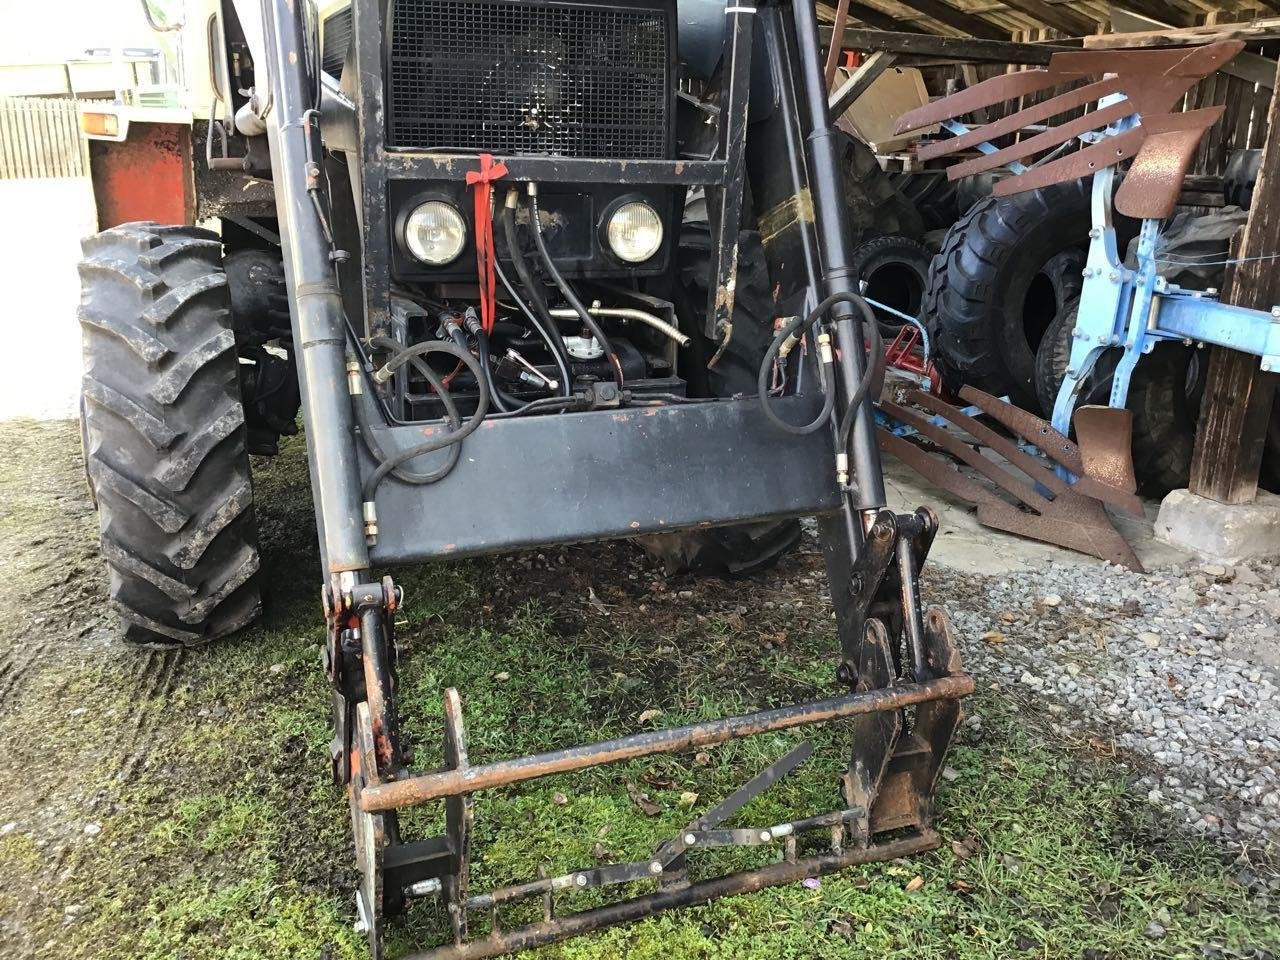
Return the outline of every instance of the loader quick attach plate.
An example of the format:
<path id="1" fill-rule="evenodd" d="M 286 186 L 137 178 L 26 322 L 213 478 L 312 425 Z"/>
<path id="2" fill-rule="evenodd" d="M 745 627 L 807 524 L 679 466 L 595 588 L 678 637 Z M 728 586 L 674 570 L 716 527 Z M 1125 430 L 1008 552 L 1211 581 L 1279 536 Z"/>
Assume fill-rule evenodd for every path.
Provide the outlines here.
<path id="1" fill-rule="evenodd" d="M 846 643 L 837 677 L 849 689 L 840 696 L 507 760 L 473 765 L 468 756 L 461 698 L 452 688 L 444 692 L 444 767 L 427 772 L 387 771 L 378 757 L 372 710 L 363 702 L 353 711 L 349 788 L 359 871 L 359 924 L 368 932 L 374 958 L 380 958 L 383 923 L 416 898 L 438 896 L 450 920 L 453 941 L 410 955 L 417 960 L 490 957 L 534 947 L 667 910 L 834 872 L 855 864 L 894 859 L 935 847 L 940 840 L 933 828 L 933 793 L 962 713 L 959 700 L 973 691 L 973 681 L 964 675 L 950 625 L 941 610 L 920 611 L 917 578 L 937 525 L 929 510 L 899 517 L 886 510 L 874 517 L 864 561 L 854 568 L 856 606 L 877 615 L 860 617 L 859 643 Z M 636 861 L 585 867 L 477 892 L 470 885 L 475 792 L 657 754 L 693 751 L 734 739 L 842 720 L 850 751 L 844 773 L 829 786 L 839 806 L 779 823 L 733 824 L 734 818 L 753 800 L 785 777 L 805 777 L 815 744 L 802 741 L 672 835 L 656 843 L 650 856 Z M 703 850 L 729 847 L 776 850 L 766 866 L 713 877 L 694 876 Z M 412 842 L 401 839 L 398 810 L 437 801 L 444 803 L 444 834 Z M 573 895 L 595 890 L 594 904 L 612 887 L 626 887 L 628 897 L 571 913 Z M 542 920 L 505 928 L 504 910 L 540 901 Z"/>

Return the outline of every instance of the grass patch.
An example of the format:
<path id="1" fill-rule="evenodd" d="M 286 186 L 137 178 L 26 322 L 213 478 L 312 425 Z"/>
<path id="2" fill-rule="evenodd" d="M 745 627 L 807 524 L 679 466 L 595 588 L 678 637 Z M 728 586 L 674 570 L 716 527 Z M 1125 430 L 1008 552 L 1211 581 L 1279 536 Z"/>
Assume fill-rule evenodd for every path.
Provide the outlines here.
<path id="1" fill-rule="evenodd" d="M 270 596 L 264 621 L 240 638 L 175 660 L 145 660 L 107 644 L 51 659 L 0 716 L 9 769 L 23 771 L 0 787 L 1 821 L 20 821 L 0 843 L 0 955 L 82 960 L 310 960 L 364 957 L 364 941 L 352 931 L 355 876 L 344 795 L 328 781 L 328 691 L 318 663 L 322 629 L 315 585 L 317 565 L 301 444 L 294 441 L 256 476 Z M 1158 812 L 1126 791 L 1121 770 L 1043 740 L 1012 706 L 978 696 L 981 736 L 963 731 L 937 802 L 943 849 L 912 860 L 847 870 L 812 890 L 798 884 L 673 913 L 546 949 L 538 956 L 563 958 L 865 958 L 913 960 L 1262 957 L 1280 941 L 1275 905 L 1251 899 L 1217 849 L 1165 827 Z M 403 570 L 401 694 L 420 768 L 440 763 L 440 703 L 446 686 L 462 691 L 473 760 L 496 759 L 828 694 L 832 632 L 812 557 L 791 557 L 773 582 L 668 584 L 626 545 L 604 545 Z M 802 735 L 778 734 L 723 745 L 704 758 L 660 757 L 489 792 L 477 798 L 474 888 L 533 878 L 540 864 L 557 871 L 638 858 L 799 741 Z M 744 810 L 734 825 L 767 825 L 837 805 L 837 775 L 847 756 L 843 729 L 814 730 L 815 757 Z M 24 591 L 56 557 L 28 545 L 41 534 L 14 510 L 0 517 L 0 555 L 20 564 Z M 11 458 L 37 470 L 33 491 L 70 484 L 73 458 L 60 455 L 52 468 L 33 451 L 76 443 L 74 432 L 38 429 Z M 441 912 L 424 903 L 391 928 L 389 957 L 447 937 Z M 690 858 L 695 875 L 765 863 L 776 851 L 723 851 Z M 92 550 L 92 528 L 78 515 L 47 548 L 80 556 Z M 411 836 L 439 828 L 438 805 L 404 815 Z M 100 601 L 101 577 L 95 566 L 68 587 Z M 782 577 L 814 580 L 800 606 Z M 563 909 L 601 901 L 602 893 L 561 900 Z M 632 798 L 640 791 L 658 810 L 647 817 Z M 33 621 L 22 643 L 51 626 Z M 89 820 L 101 828 L 88 840 L 80 830 Z M 56 512 L 43 511 L 38 524 L 57 523 Z"/>

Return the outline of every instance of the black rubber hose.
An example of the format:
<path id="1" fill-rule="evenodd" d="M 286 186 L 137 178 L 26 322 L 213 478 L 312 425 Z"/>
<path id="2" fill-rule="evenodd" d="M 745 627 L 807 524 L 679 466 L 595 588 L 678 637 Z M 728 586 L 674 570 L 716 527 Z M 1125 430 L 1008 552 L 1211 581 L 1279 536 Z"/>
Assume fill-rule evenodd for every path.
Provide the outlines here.
<path id="1" fill-rule="evenodd" d="M 461 423 L 461 417 L 447 388 L 438 374 L 421 357 L 413 357 L 409 363 L 425 378 L 437 392 L 446 410 L 446 422 L 455 430 Z M 392 476 L 410 485 L 424 485 L 440 481 L 455 467 L 460 457 L 461 448 L 459 444 L 450 445 L 450 452 L 446 462 L 436 469 L 425 473 L 417 473 L 398 467 L 391 471 Z M 356 402 L 354 407 L 362 438 L 371 455 L 380 464 L 387 459 L 376 439 L 363 404 Z M 371 340 L 371 346 L 382 349 L 399 350 L 403 345 L 387 336 Z"/>
<path id="2" fill-rule="evenodd" d="M 380 464 L 365 482 L 363 489 L 364 501 L 371 501 L 378 485 L 387 474 L 411 460 L 447 446 L 458 444 L 480 426 L 488 412 L 490 399 L 487 382 L 477 360 L 470 352 L 459 347 L 455 344 L 441 341 L 427 341 L 408 347 L 393 355 L 383 368 L 388 373 L 393 373 L 410 360 L 432 353 L 446 354 L 462 361 L 474 376 L 479 388 L 477 407 L 469 420 L 460 428 L 398 452 Z"/>
<path id="3" fill-rule="evenodd" d="M 564 396 L 570 396 L 572 392 L 571 362 L 555 321 L 551 316 L 540 282 L 533 276 L 520 246 L 516 230 L 514 206 L 504 206 L 502 221 L 509 255 L 516 269 L 518 277 L 533 304 L 531 311 L 510 283 L 501 268 L 500 262 L 495 257 L 495 271 L 510 294 L 514 297 L 524 313 L 544 337 L 555 356 L 564 384 Z"/>
<path id="4" fill-rule="evenodd" d="M 769 373 L 783 343 L 790 337 L 813 326 L 833 306 L 842 302 L 850 303 L 859 308 L 872 335 L 871 364 L 849 400 L 840 430 L 840 451 L 847 448 L 857 410 L 865 400 L 871 383 L 879 378 L 883 365 L 883 347 L 881 335 L 874 314 L 861 296 L 853 292 L 833 294 L 822 301 L 806 317 L 793 319 L 771 342 L 761 365 L 757 382 L 758 392 L 762 407 L 768 419 L 782 430 L 799 435 L 811 433 L 821 428 L 829 419 L 834 409 L 835 395 L 834 365 L 823 362 L 826 385 L 823 407 L 816 419 L 806 424 L 796 425 L 783 420 L 773 411 L 768 393 Z"/>
<path id="5" fill-rule="evenodd" d="M 484 373 L 486 384 L 490 392 L 494 406 L 499 412 L 506 412 L 512 409 L 508 404 L 507 399 L 497 387 L 492 375 L 490 348 L 488 335 L 484 330 L 480 330 L 476 335 L 480 366 Z"/>
<path id="6" fill-rule="evenodd" d="M 538 252 L 544 267 L 561 294 L 600 344 L 612 363 L 615 380 L 620 390 L 624 388 L 624 378 L 619 358 L 599 325 L 575 294 L 558 270 L 547 249 L 541 228 L 538 203 L 536 193 L 530 196 L 532 230 Z"/>
<path id="7" fill-rule="evenodd" d="M 865 369 L 858 387 L 850 398 L 839 428 L 839 451 L 847 451 L 859 410 L 865 401 L 872 384 L 882 381 L 885 363 L 883 341 L 877 318 L 871 308 L 861 296 L 852 295 L 833 295 L 829 301 L 839 297 L 859 308 L 863 315 L 865 329 L 869 330 L 871 335 L 870 362 Z"/>

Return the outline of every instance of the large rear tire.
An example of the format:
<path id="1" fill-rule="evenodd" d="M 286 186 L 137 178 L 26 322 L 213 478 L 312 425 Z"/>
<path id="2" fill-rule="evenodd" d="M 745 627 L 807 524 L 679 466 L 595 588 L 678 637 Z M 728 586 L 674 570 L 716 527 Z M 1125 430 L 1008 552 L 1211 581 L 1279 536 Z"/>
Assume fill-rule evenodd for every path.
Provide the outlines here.
<path id="1" fill-rule="evenodd" d="M 938 365 L 945 385 L 953 392 L 969 384 L 997 396 L 1006 395 L 1028 409 L 1039 409 L 1034 386 L 1035 355 L 1042 337 L 1064 304 L 1079 293 L 1090 220 L 1088 181 L 1076 181 L 1009 196 L 980 200 L 949 230 L 940 253 L 933 259 L 924 308 L 925 320 L 933 337 Z"/>
<path id="2" fill-rule="evenodd" d="M 257 574 L 259 561 L 236 343 L 218 235 L 197 229 L 137 223 L 113 228 L 85 241 L 79 316 L 83 332 L 85 457 L 98 508 L 102 554 L 110 573 L 110 601 L 122 620 L 124 640 L 145 646 L 194 646 L 233 633 L 257 618 L 260 608 Z"/>

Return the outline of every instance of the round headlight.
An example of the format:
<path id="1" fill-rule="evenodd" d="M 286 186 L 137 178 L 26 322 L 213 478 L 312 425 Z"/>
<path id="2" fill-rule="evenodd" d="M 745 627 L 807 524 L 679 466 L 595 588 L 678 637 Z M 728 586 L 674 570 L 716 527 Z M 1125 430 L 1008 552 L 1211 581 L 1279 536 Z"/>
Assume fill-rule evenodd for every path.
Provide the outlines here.
<path id="1" fill-rule="evenodd" d="M 428 201 L 416 207 L 405 221 L 403 238 L 406 247 L 415 258 L 430 265 L 439 266 L 450 263 L 460 255 L 466 243 L 466 225 L 459 211 L 449 203 L 441 201 Z"/>
<path id="2" fill-rule="evenodd" d="M 660 249 L 663 238 L 663 225 L 656 211 L 647 203 L 640 201 L 631 201 L 621 205 L 611 214 L 606 230 L 608 243 L 613 253 L 620 259 L 629 263 L 640 263 L 649 259 Z"/>

